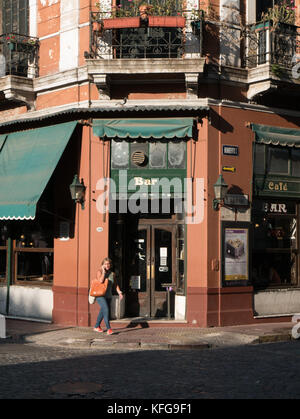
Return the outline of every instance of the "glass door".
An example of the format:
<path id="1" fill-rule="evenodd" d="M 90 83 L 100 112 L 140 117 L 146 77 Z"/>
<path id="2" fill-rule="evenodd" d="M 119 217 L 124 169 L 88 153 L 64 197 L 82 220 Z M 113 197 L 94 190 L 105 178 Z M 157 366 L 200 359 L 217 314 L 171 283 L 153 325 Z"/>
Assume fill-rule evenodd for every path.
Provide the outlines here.
<path id="1" fill-rule="evenodd" d="M 151 229 L 152 235 L 151 264 L 151 276 L 150 280 L 151 288 L 151 317 L 167 317 L 168 312 L 174 312 L 174 305 L 170 297 L 169 302 L 170 306 L 168 310 L 168 298 L 167 293 L 169 292 L 173 294 L 173 290 L 175 286 L 175 280 L 174 276 L 175 272 L 175 251 L 176 247 L 175 236 L 175 225 L 152 225 Z"/>
<path id="2" fill-rule="evenodd" d="M 168 301 L 168 292 L 172 293 L 175 286 L 176 244 L 176 239 L 175 235 L 176 225 L 160 225 L 150 221 L 145 224 L 139 224 L 132 249 L 128 249 L 131 254 L 129 261 L 130 267 L 128 297 L 128 311 L 130 315 L 147 317 L 151 318 L 160 317 L 167 317 L 169 311 L 171 315 L 174 311 L 174 303 L 170 293 Z"/>

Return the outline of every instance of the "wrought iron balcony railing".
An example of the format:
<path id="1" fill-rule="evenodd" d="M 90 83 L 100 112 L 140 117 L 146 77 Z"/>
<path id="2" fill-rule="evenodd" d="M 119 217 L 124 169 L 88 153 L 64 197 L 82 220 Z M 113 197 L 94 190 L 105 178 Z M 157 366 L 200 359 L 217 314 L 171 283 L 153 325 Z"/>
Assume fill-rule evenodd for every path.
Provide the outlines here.
<path id="1" fill-rule="evenodd" d="M 90 49 L 89 53 L 85 53 L 86 58 L 99 59 L 162 58 L 171 58 L 194 57 L 202 55 L 202 17 L 198 21 L 189 19 L 189 12 L 185 12 L 185 16 L 167 16 L 163 17 L 161 23 L 155 22 L 152 26 L 150 22 L 150 16 L 146 21 L 137 17 L 113 17 L 107 13 L 94 12 L 91 16 L 91 26 Z M 124 21 L 127 19 L 136 19 L 128 23 Z"/>
<path id="2" fill-rule="evenodd" d="M 247 33 L 246 51 L 245 58 L 245 66 L 249 68 L 253 68 L 263 64 L 269 63 L 271 65 L 288 69 L 293 67 L 296 61 L 300 59 L 300 27 L 293 25 L 283 23 L 279 23 L 273 26 L 272 22 L 264 22 L 250 27 Z"/>
<path id="3" fill-rule="evenodd" d="M 114 36 L 111 43 L 107 42 L 102 38 L 97 39 L 98 42 L 93 44 L 92 50 L 95 58 L 117 58 L 121 59 L 128 58 L 181 58 L 183 54 L 184 48 L 183 36 L 182 29 L 178 28 L 171 29 L 167 31 L 163 28 L 154 28 L 147 30 L 141 28 L 137 29 L 120 29 L 118 35 Z"/>
<path id="4" fill-rule="evenodd" d="M 7 75 L 14 75 L 23 77 L 34 78 L 38 76 L 39 39 L 14 33 L 0 35 L 0 77 Z"/>

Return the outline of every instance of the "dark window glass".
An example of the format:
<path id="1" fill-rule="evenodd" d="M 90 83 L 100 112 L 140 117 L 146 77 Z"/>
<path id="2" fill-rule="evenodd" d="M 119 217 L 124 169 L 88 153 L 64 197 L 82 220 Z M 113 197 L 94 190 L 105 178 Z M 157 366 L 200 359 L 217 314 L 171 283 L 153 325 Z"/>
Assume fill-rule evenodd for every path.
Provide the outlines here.
<path id="1" fill-rule="evenodd" d="M 295 212 L 295 206 L 292 202 L 288 202 L 272 200 L 273 201 L 254 201 L 252 215 L 252 220 L 254 229 L 253 240 L 252 269 L 252 277 L 254 285 L 258 287 L 290 285 L 297 285 L 297 264 L 298 242 L 297 231 L 298 221 Z"/>
<path id="2" fill-rule="evenodd" d="M 112 168 L 115 169 L 123 169 L 128 168 L 129 154 L 129 143 L 125 141 L 119 141 L 121 142 L 113 141 L 112 140 L 111 160 Z"/>
<path id="3" fill-rule="evenodd" d="M 168 144 L 164 143 L 154 142 L 156 143 L 150 143 L 150 157 L 149 162 L 150 168 L 155 169 L 167 168 L 166 167 L 166 155 L 167 145 Z"/>
<path id="4" fill-rule="evenodd" d="M 257 174 L 264 174 L 265 172 L 265 146 L 260 144 L 256 144 L 255 147 L 254 167 L 254 173 Z"/>
<path id="5" fill-rule="evenodd" d="M 298 149 L 292 149 L 291 153 L 292 171 L 292 176 L 299 177 L 300 177 L 300 150 Z"/>
<path id="6" fill-rule="evenodd" d="M 263 13 L 267 12 L 268 9 L 272 9 L 275 5 L 282 5 L 284 1 L 280 0 L 256 0 L 256 20 L 261 22 L 262 14 Z M 294 0 L 285 0 L 285 3 L 291 7 L 295 6 L 294 5 Z"/>
<path id="7" fill-rule="evenodd" d="M 263 13 L 267 11 L 268 9 L 273 7 L 273 0 L 256 0 L 256 20 L 259 21 L 261 20 L 262 14 Z"/>
<path id="8" fill-rule="evenodd" d="M 177 168 L 184 169 L 185 167 L 186 155 L 185 157 L 186 147 L 186 143 L 184 142 L 170 142 L 168 148 L 168 167 L 171 168 Z"/>
<path id="9" fill-rule="evenodd" d="M 268 168 L 269 173 L 288 174 L 289 170 L 289 150 L 287 149 L 275 148 L 269 148 L 268 159 Z"/>
<path id="10" fill-rule="evenodd" d="M 2 33 L 15 33 L 24 35 L 28 35 L 29 31 L 29 4 L 28 0 L 2 0 Z"/>

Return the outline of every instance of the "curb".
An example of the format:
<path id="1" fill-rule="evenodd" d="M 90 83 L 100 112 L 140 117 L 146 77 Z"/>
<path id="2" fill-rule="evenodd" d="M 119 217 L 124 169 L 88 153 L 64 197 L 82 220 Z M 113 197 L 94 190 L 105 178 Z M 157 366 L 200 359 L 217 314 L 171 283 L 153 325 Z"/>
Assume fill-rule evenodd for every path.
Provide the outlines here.
<path id="1" fill-rule="evenodd" d="M 242 342 L 244 338 L 244 334 L 236 334 L 236 338 L 226 336 L 226 340 L 217 341 L 211 340 L 207 337 L 203 336 L 203 340 L 197 342 L 186 341 L 178 339 L 161 342 L 155 342 L 139 340 L 135 341 L 127 342 L 110 339 L 109 340 L 90 337 L 67 337 L 63 339 L 57 337 L 52 339 L 47 338 L 47 333 L 43 334 L 21 334 L 8 336 L 4 343 L 21 343 L 34 344 L 44 346 L 52 346 L 71 348 L 77 349 L 82 348 L 101 349 L 128 349 L 136 350 L 140 349 L 151 350 L 191 350 L 214 349 L 231 346 L 236 344 L 243 345 L 250 345 L 271 343 L 293 341 L 297 341 L 292 336 L 290 332 L 284 332 L 280 334 L 252 335 L 250 341 L 250 335 Z M 5 340 L 0 340 L 1 343 Z"/>
<path id="2" fill-rule="evenodd" d="M 293 339 L 290 333 L 286 333 L 288 334 L 274 335 L 269 335 L 259 336 L 256 343 L 262 344 L 263 343 L 271 343 L 289 341 L 294 340 L 296 339 Z"/>

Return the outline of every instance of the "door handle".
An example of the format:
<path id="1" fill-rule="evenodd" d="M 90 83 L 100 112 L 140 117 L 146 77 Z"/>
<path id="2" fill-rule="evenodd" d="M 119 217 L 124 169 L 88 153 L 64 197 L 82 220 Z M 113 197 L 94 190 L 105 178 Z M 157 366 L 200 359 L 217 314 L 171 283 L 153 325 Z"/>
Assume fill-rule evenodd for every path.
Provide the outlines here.
<path id="1" fill-rule="evenodd" d="M 155 271 L 155 267 L 154 264 L 147 264 L 147 279 L 154 278 Z M 151 276 L 150 274 L 151 272 Z"/>

